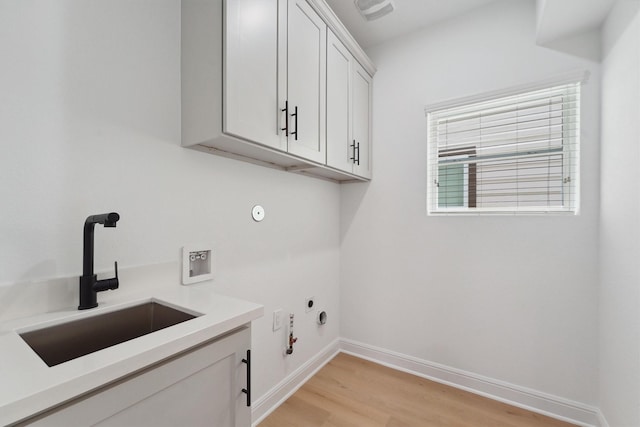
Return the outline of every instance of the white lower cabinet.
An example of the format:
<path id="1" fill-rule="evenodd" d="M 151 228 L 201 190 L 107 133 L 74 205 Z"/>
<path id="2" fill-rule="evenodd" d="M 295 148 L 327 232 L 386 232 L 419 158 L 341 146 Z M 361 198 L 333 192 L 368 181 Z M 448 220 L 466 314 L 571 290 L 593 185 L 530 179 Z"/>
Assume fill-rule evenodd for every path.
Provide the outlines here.
<path id="1" fill-rule="evenodd" d="M 250 328 L 246 326 L 240 329 L 155 365 L 69 403 L 22 424 L 36 426 L 115 426 L 142 426 L 167 427 L 184 426 L 247 427 L 251 425 L 251 414 L 245 390 L 250 390 L 247 380 L 249 364 L 242 361 L 249 359 L 247 352 L 250 345 Z"/>

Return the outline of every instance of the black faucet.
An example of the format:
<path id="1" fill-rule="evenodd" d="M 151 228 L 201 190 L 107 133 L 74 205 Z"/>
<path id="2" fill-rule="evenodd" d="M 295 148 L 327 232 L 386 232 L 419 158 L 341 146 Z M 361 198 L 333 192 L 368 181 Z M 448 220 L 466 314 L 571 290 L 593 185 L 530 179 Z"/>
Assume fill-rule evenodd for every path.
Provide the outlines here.
<path id="1" fill-rule="evenodd" d="M 120 217 L 118 213 L 113 212 L 109 213 L 89 216 L 86 220 L 84 226 L 83 253 L 83 273 L 79 281 L 79 286 L 80 292 L 78 309 L 80 310 L 93 308 L 98 306 L 97 299 L 97 292 L 108 290 L 113 290 L 119 288 L 117 262 L 115 262 L 115 277 L 110 279 L 98 280 L 93 270 L 94 256 L 94 228 L 95 224 L 102 224 L 106 227 L 116 227 L 116 224 Z"/>

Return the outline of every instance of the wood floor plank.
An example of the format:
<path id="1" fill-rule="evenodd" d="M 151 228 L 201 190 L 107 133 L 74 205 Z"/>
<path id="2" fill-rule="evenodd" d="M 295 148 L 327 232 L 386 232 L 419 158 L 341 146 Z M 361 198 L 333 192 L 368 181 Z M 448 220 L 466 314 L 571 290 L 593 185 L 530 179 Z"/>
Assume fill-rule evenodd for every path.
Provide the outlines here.
<path id="1" fill-rule="evenodd" d="M 458 389 L 441 384 L 356 357 L 340 353 L 261 423 L 259 427 L 552 427 L 571 427 L 568 423 L 518 408 Z"/>

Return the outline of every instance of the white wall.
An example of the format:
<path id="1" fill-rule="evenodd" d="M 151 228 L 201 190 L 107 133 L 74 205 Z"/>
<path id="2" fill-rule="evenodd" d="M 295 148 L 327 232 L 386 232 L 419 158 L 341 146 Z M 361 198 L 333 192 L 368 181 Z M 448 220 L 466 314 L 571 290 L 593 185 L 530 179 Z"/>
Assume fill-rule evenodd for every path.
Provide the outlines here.
<path id="1" fill-rule="evenodd" d="M 215 246 L 215 285 L 220 292 L 264 304 L 266 316 L 254 323 L 253 344 L 255 350 L 254 393 L 256 399 L 338 337 L 339 225 L 339 185 L 180 148 L 180 2 L 176 0 L 116 0 L 87 2 L 83 0 L 5 0 L 0 3 L 0 52 L 4 53 L 0 74 L 0 201 L 0 319 L 46 310 L 77 306 L 77 276 L 81 275 L 82 227 L 87 215 L 110 211 L 120 212 L 122 218 L 115 229 L 96 228 L 96 270 L 111 273 L 115 259 L 122 269 L 120 294 L 138 286 L 127 269 L 158 263 L 158 279 L 179 287 L 179 256 L 182 245 L 204 242 Z M 277 307 L 298 314 L 298 343 L 294 355 L 284 360 L 285 330 L 271 332 L 271 311 Z M 312 316 L 304 314 L 304 298 L 312 295 L 329 314 L 329 324 L 318 329 Z M 258 202 L 266 208 L 266 220 L 255 224 L 250 217 L 251 207 Z M 100 293 L 99 300 L 110 299 L 110 293 Z"/>
<path id="2" fill-rule="evenodd" d="M 600 329 L 599 350 L 600 364 L 599 379 L 600 391 L 599 406 L 611 427 L 632 427 L 640 425 L 640 270 L 637 263 L 640 258 L 640 171 L 638 167 L 640 160 L 640 10 L 640 2 L 618 1 L 603 27 L 602 103 L 601 216 L 600 227 L 601 287 L 599 295 L 600 313 Z"/>
<path id="3" fill-rule="evenodd" d="M 533 0 L 503 0 L 422 31 L 371 49 L 368 53 L 378 68 L 374 88 L 374 180 L 368 185 L 348 185 L 342 187 L 341 248 L 341 333 L 342 337 L 591 405 L 597 400 L 597 316 L 599 165 L 599 64 L 535 46 L 536 11 Z M 582 94 L 582 211 L 578 217 L 426 217 L 426 124 L 424 105 L 543 80 L 564 72 L 588 69 L 592 75 Z"/>
<path id="4" fill-rule="evenodd" d="M 370 54 L 379 68 L 374 89 L 374 148 L 375 178 L 370 184 L 336 185 L 180 148 L 179 0 L 113 0 L 108 2 L 9 0 L 0 2 L 0 49 L 5 54 L 0 73 L 0 263 L 0 319 L 77 305 L 77 277 L 81 272 L 81 228 L 86 215 L 114 210 L 123 216 L 116 229 L 96 228 L 96 270 L 109 272 L 117 259 L 125 277 L 138 266 L 154 265 L 177 287 L 179 247 L 193 243 L 212 243 L 216 254 L 215 287 L 221 292 L 265 304 L 266 317 L 254 323 L 253 345 L 256 350 L 255 389 L 257 398 L 339 336 L 340 317 L 344 337 L 587 403 L 598 402 L 612 427 L 640 425 L 640 346 L 638 244 L 638 139 L 639 81 L 637 2 L 620 2 L 604 28 L 602 163 L 602 206 L 599 211 L 599 68 L 596 64 L 534 45 L 535 11 L 532 0 L 506 0 L 372 50 Z M 577 217 L 535 217 L 459 218 L 425 217 L 426 125 L 423 110 L 425 104 L 535 81 L 575 69 L 589 69 L 593 75 L 583 90 L 582 213 Z M 284 332 L 271 333 L 271 311 L 276 308 L 297 312 L 299 341 L 293 357 L 283 360 Z M 311 295 L 330 313 L 330 324 L 319 330 L 302 308 L 304 298 Z M 249 218 L 254 203 L 264 204 L 268 218 L 258 225 Z M 596 394 L 598 342 L 600 347 L 600 397 Z M 602 258 L 601 291 L 597 291 L 598 255 Z M 138 285 L 122 279 L 120 294 Z"/>

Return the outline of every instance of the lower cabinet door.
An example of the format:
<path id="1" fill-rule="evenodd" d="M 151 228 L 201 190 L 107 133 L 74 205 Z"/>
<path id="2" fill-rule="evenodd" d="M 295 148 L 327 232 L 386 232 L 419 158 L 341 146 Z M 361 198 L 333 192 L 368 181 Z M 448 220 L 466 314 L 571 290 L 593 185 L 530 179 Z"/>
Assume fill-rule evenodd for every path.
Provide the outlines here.
<path id="1" fill-rule="evenodd" d="M 241 330 L 184 353 L 104 388 L 28 422 L 23 425 L 46 426 L 118 426 L 140 426 L 169 427 L 182 426 L 249 427 L 251 423 L 251 413 L 247 403 L 247 396 L 242 389 L 250 390 L 247 381 L 247 364 L 243 362 L 250 345 L 250 329 L 246 327 Z"/>

